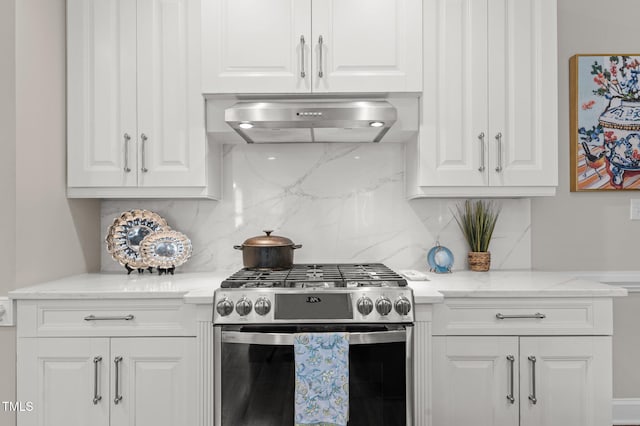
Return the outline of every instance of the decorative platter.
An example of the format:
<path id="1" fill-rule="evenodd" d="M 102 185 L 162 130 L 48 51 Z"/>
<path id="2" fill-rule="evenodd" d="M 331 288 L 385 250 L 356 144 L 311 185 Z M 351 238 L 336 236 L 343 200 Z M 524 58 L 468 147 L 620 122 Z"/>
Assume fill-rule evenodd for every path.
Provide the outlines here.
<path id="1" fill-rule="evenodd" d="M 439 244 L 439 242 L 436 242 L 436 245 L 428 251 L 427 259 L 431 272 L 442 273 L 446 273 L 450 272 L 453 265 L 454 259 L 452 252 L 447 248 Z"/>
<path id="2" fill-rule="evenodd" d="M 170 230 L 156 232 L 145 237 L 140 246 L 140 252 L 143 262 L 149 266 L 157 268 L 161 273 L 166 272 L 173 273 L 173 270 L 187 261 L 191 255 L 192 251 L 192 245 L 190 240 L 183 234 L 177 231 Z"/>
<path id="3" fill-rule="evenodd" d="M 137 210 L 124 211 L 118 219 L 117 217 L 109 228 L 106 238 L 107 248 L 108 252 L 112 255 L 113 259 L 126 268 L 129 272 L 134 269 L 141 269 L 151 267 L 142 258 L 140 251 L 140 245 L 145 238 L 154 233 L 162 231 L 171 230 L 165 219 L 153 212 L 146 210 Z"/>

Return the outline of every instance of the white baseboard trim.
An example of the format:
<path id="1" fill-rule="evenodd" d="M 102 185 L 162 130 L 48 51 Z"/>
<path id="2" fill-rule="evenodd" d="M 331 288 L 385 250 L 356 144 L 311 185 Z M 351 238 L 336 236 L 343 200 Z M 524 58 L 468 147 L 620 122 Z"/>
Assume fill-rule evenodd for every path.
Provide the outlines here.
<path id="1" fill-rule="evenodd" d="M 613 425 L 640 425 L 640 398 L 618 398 L 613 400 Z"/>

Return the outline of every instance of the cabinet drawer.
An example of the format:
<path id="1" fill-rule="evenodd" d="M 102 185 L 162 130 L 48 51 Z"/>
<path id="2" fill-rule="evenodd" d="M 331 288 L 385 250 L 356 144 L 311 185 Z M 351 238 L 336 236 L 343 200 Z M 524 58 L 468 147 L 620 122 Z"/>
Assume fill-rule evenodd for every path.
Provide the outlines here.
<path id="1" fill-rule="evenodd" d="M 196 336 L 196 326 L 194 306 L 183 304 L 181 300 L 90 300 L 58 301 L 48 300 L 18 301 L 18 337 L 89 336 Z"/>
<path id="2" fill-rule="evenodd" d="M 593 299 L 589 298 L 569 299 L 468 299 L 446 299 L 444 304 L 434 305 L 433 335 L 604 335 L 612 335 L 612 304 L 610 299 Z"/>

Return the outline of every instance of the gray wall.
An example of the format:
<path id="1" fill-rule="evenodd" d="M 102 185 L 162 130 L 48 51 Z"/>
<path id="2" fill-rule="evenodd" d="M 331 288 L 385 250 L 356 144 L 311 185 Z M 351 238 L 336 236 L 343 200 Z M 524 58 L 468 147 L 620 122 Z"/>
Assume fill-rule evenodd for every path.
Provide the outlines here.
<path id="1" fill-rule="evenodd" d="M 17 284 L 21 286 L 88 270 L 99 270 L 99 200 L 66 200 L 66 11 L 65 0 L 18 0 L 17 4 L 16 39 L 16 112 L 16 154 L 17 230 L 16 251 Z"/>
<path id="2" fill-rule="evenodd" d="M 640 237 L 640 221 L 629 221 L 630 198 L 640 198 L 640 194 L 632 191 L 605 193 L 569 193 L 569 57 L 579 53 L 640 53 L 638 38 L 637 18 L 640 13 L 640 3 L 636 0 L 609 0 L 604 8 L 601 0 L 558 0 L 559 70 L 559 185 L 556 197 L 532 200 L 532 263 L 535 268 L 545 269 L 592 270 L 627 270 L 640 269 L 636 242 L 633 236 Z"/>
<path id="3" fill-rule="evenodd" d="M 0 283 L 0 297 L 15 288 L 68 275 L 99 269 L 99 200 L 71 201 L 65 197 L 66 154 L 65 103 L 65 0 L 1 0 L 0 5 L 0 135 L 2 139 L 2 154 L 0 158 L 0 188 L 3 204 L 0 214 L 0 232 L 4 239 L 0 247 L 0 265 L 3 279 Z M 0 328 L 0 401 L 15 401 L 15 328 Z M 0 426 L 14 425 L 14 416 L 0 409 Z"/>
<path id="4" fill-rule="evenodd" d="M 613 0 L 603 3 L 599 0 L 558 0 L 559 68 L 559 185 L 557 197 L 531 200 L 532 240 L 532 266 L 537 269 L 562 270 L 640 270 L 636 238 L 640 237 L 640 221 L 629 221 L 630 198 L 640 198 L 638 192 L 590 193 L 569 193 L 569 85 L 568 60 L 572 55 L 580 53 L 639 53 L 637 18 L 640 11 L 640 3 L 636 0 Z M 635 329 L 640 317 L 640 298 L 632 297 L 626 300 L 614 302 L 615 325 L 614 330 L 614 398 L 640 397 L 640 375 L 635 373 L 637 361 L 640 357 L 640 337 Z"/>
<path id="5" fill-rule="evenodd" d="M 0 145 L 3 155 L 0 155 L 0 196 L 3 201 L 3 208 L 0 208 L 0 233 L 3 237 L 0 246 L 0 268 L 2 275 L 0 282 L 0 296 L 4 295 L 14 286 L 16 274 L 15 263 L 15 219 L 16 211 L 14 207 L 16 202 L 15 147 L 15 54 L 14 20 L 15 0 L 0 0 Z M 15 328 L 0 327 L 0 401 L 10 401 L 15 399 L 15 369 L 11 367 L 15 364 Z M 13 424 L 13 417 L 0 409 L 0 425 L 9 426 Z"/>

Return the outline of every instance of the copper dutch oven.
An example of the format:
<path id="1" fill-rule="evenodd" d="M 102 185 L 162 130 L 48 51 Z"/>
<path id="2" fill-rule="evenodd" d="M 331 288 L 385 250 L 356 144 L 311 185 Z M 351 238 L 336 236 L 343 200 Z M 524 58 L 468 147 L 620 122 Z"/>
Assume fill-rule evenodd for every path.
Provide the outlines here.
<path id="1" fill-rule="evenodd" d="M 293 260 L 294 250 L 302 247 L 302 245 L 293 243 L 289 238 L 271 235 L 272 230 L 265 230 L 266 235 L 257 236 L 248 239 L 241 245 L 235 245 L 234 249 L 243 250 L 243 263 L 245 268 L 253 269 L 280 270 L 292 268 Z"/>

